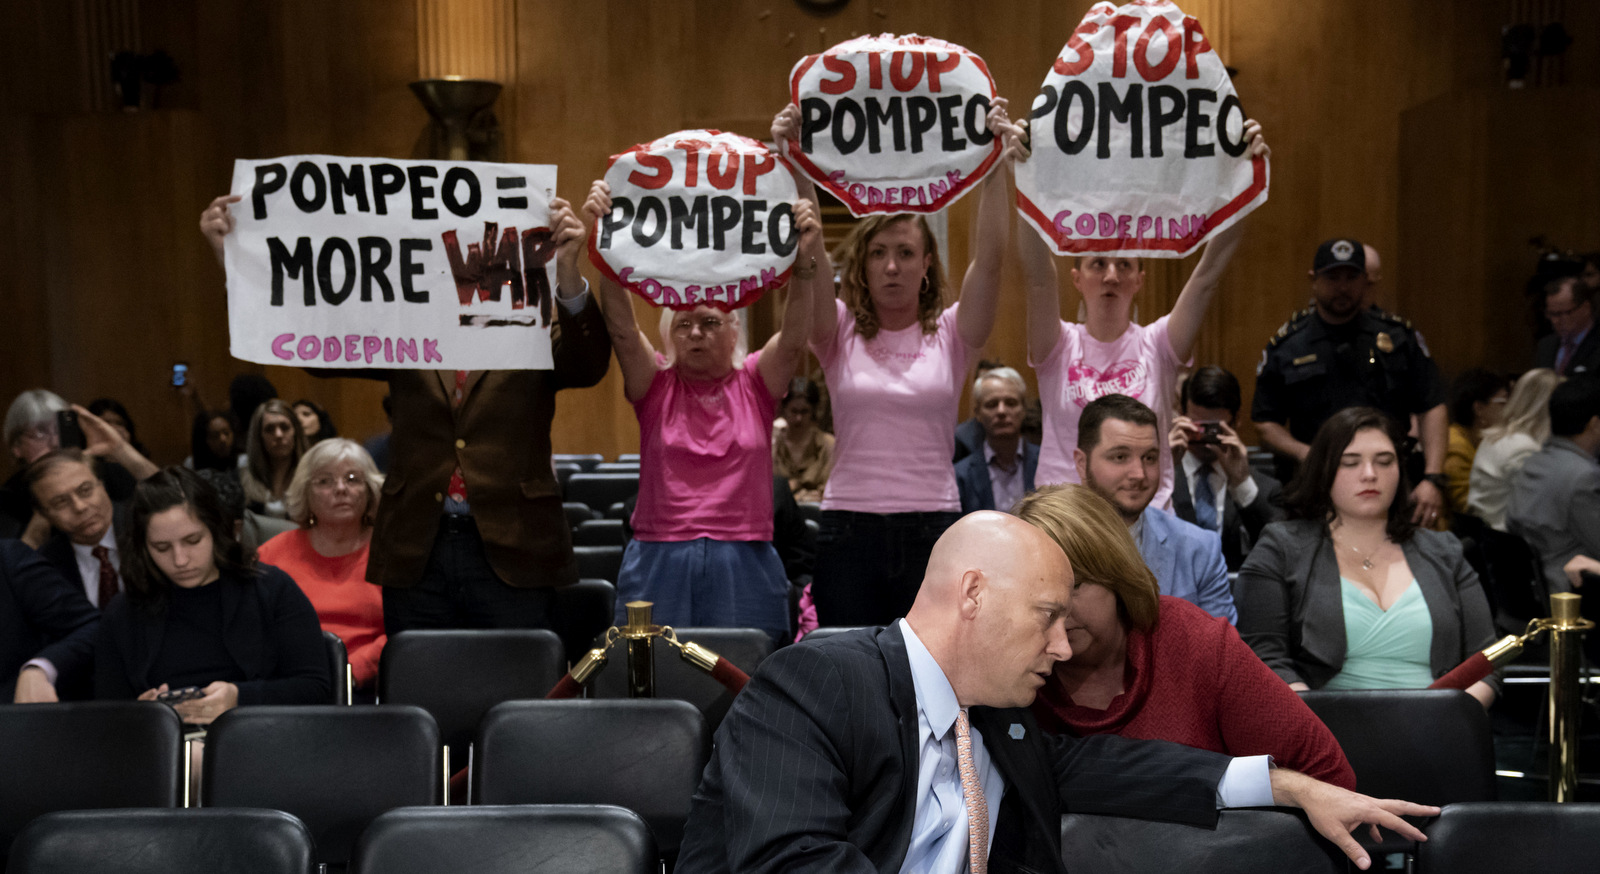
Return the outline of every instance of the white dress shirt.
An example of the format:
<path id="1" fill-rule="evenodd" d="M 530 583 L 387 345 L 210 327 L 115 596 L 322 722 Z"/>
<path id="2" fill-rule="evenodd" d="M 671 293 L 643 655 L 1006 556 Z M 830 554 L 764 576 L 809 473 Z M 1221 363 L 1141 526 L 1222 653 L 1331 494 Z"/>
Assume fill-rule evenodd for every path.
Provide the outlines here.
<path id="1" fill-rule="evenodd" d="M 119 570 L 118 591 L 123 588 L 120 577 L 120 562 L 113 526 L 109 526 L 99 543 L 87 545 L 72 543 L 83 587 L 91 604 L 98 608 L 103 609 L 105 605 L 99 603 L 100 560 L 93 555 L 93 551 L 98 545 L 108 548 L 110 564 Z"/>
<path id="2" fill-rule="evenodd" d="M 1248 506 L 1256 500 L 1260 489 L 1252 476 L 1247 476 L 1237 487 L 1229 488 L 1226 475 L 1223 471 L 1219 460 L 1211 462 L 1212 468 L 1209 477 L 1216 510 L 1216 518 L 1220 527 L 1225 517 L 1226 496 L 1231 493 L 1236 504 L 1241 507 Z M 1181 462 L 1192 502 L 1198 493 L 1195 487 L 1196 479 L 1203 463 L 1191 453 L 1185 453 Z"/>
<path id="3" fill-rule="evenodd" d="M 960 778 L 954 725 L 960 705 L 942 668 L 903 618 L 897 621 L 904 638 L 917 702 L 919 754 L 916 804 L 910 842 L 901 873 L 906 874 L 961 874 L 968 870 L 968 833 L 965 794 Z M 1270 756 L 1234 757 L 1217 788 L 1218 808 L 1273 806 L 1269 772 Z M 1005 788 L 1004 777 L 992 765 L 980 732 L 974 729 L 970 733 L 973 761 L 991 817 L 985 845 L 990 847 Z"/>

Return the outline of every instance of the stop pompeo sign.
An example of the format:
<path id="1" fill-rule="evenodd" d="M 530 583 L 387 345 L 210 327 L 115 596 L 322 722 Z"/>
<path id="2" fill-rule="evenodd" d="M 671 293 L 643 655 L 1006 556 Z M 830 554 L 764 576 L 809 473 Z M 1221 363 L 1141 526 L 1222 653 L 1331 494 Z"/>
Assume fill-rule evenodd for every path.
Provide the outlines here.
<path id="1" fill-rule="evenodd" d="M 1030 127 L 1032 156 L 1016 166 L 1018 209 L 1058 254 L 1113 252 L 1142 257 L 1183 257 L 1266 201 L 1270 169 L 1265 158 L 1249 158 L 1243 131 L 1246 116 L 1223 64 L 1207 40 L 1197 20 L 1165 0 L 1142 0 L 1121 7 L 1099 2 L 1091 8 L 1053 64 L 1032 107 Z"/>
<path id="2" fill-rule="evenodd" d="M 857 217 L 877 213 L 934 213 L 948 206 L 972 188 L 996 166 L 1003 142 L 988 130 L 986 118 L 996 89 L 983 60 L 961 46 L 928 37 L 883 35 L 854 38 L 796 63 L 790 78 L 792 100 L 801 110 L 800 147 L 788 155 L 803 172 L 841 201 Z"/>

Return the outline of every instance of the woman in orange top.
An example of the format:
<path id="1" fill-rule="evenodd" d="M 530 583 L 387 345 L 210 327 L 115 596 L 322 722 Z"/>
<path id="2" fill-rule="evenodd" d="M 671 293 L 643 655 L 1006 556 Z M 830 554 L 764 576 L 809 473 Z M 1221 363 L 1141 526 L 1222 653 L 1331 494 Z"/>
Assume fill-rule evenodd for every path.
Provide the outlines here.
<path id="1" fill-rule="evenodd" d="M 301 527 L 275 536 L 258 549 L 260 560 L 284 570 L 295 580 L 314 606 L 322 628 L 339 636 L 346 644 L 357 690 L 372 690 L 385 641 L 381 588 L 365 580 L 372 528 L 383 479 L 369 455 L 360 445 L 348 439 L 336 438 L 315 443 L 301 458 L 285 496 L 290 517 Z"/>

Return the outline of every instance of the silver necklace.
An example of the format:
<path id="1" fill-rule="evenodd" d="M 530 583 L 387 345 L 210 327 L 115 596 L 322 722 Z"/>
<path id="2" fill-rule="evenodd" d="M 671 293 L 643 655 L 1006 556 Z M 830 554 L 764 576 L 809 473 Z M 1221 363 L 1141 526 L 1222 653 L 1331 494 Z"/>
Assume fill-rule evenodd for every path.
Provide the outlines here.
<path id="1" fill-rule="evenodd" d="M 1347 543 L 1341 544 L 1335 537 L 1334 541 L 1336 545 L 1341 545 L 1353 552 L 1362 559 L 1362 568 L 1368 571 L 1372 570 L 1374 566 L 1373 560 L 1360 550 L 1353 545 Z M 1379 550 L 1382 546 L 1380 543 Z"/>

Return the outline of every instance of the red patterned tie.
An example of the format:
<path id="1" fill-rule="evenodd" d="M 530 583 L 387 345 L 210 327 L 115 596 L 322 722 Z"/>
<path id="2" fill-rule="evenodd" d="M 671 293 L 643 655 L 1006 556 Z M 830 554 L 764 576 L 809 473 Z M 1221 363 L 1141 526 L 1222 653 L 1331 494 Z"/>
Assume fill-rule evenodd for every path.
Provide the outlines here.
<path id="1" fill-rule="evenodd" d="M 91 550 L 91 554 L 99 561 L 98 606 L 101 610 L 105 610 L 118 590 L 118 572 L 109 560 L 109 550 L 103 545 L 97 545 Z"/>
<path id="2" fill-rule="evenodd" d="M 956 728 L 959 773 L 967 806 L 969 833 L 969 874 L 986 874 L 989 824 L 988 808 L 973 760 L 969 723 L 966 707 L 958 711 Z"/>
<path id="3" fill-rule="evenodd" d="M 454 468 L 447 490 L 450 500 L 464 504 L 467 500 L 466 488 L 462 471 L 459 464 Z M 456 370 L 454 393 L 452 399 L 452 409 L 459 409 L 464 397 L 468 371 Z"/>

